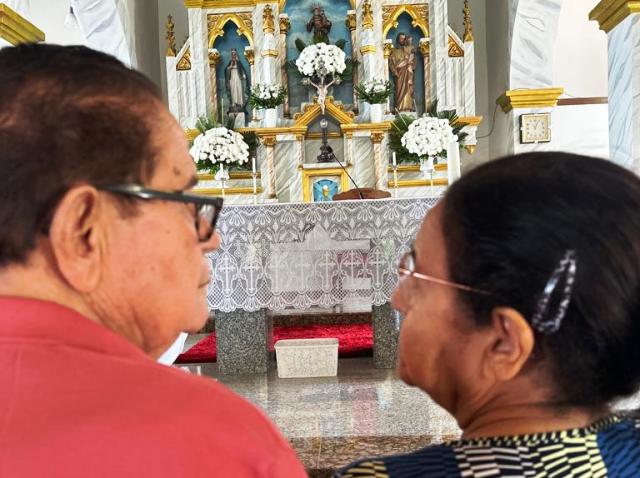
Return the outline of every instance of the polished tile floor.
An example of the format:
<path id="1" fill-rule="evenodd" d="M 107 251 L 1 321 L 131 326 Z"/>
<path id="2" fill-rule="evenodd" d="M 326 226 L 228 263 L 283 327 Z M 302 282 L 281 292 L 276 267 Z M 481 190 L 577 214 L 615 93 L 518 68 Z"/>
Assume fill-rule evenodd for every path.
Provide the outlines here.
<path id="1" fill-rule="evenodd" d="M 459 430 L 453 418 L 429 399 L 424 393 L 401 382 L 394 371 L 375 369 L 371 358 L 340 359 L 337 377 L 305 379 L 278 379 L 275 367 L 266 374 L 228 376 L 219 374 L 216 364 L 199 364 L 201 373 L 219 380 L 263 409 L 289 439 L 312 476 L 329 476 L 330 472 L 358 458 L 377 455 L 405 452 L 436 442 L 458 438 Z M 198 341 L 190 338 L 187 347 Z M 192 364 L 191 371 L 198 369 Z"/>
<path id="2" fill-rule="evenodd" d="M 215 378 L 263 409 L 288 438 L 312 477 L 330 477 L 333 471 L 354 460 L 363 457 L 407 452 L 434 443 L 459 438 L 460 431 L 452 417 L 420 391 L 404 384 L 393 370 L 375 369 L 371 358 L 339 359 L 338 376 L 329 378 L 299 379 L 278 379 L 275 367 L 266 374 L 228 376 L 219 374 L 216 364 L 189 365 L 190 371 Z M 640 409 L 640 395 L 620 403 L 619 409 Z M 190 347 L 205 335 L 189 337 L 185 348 Z"/>

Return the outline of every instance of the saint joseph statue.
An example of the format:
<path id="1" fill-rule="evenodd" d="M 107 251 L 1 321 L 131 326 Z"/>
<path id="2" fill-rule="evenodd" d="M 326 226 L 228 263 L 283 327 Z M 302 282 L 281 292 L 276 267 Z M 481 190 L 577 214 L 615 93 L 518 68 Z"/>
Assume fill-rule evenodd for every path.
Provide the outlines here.
<path id="1" fill-rule="evenodd" d="M 412 45 L 412 38 L 403 33 L 399 33 L 397 37 L 397 44 L 392 51 L 389 60 L 390 69 L 394 79 L 395 89 L 395 108 L 399 111 L 414 111 L 414 74 L 416 66 L 416 55 L 414 47 Z"/>

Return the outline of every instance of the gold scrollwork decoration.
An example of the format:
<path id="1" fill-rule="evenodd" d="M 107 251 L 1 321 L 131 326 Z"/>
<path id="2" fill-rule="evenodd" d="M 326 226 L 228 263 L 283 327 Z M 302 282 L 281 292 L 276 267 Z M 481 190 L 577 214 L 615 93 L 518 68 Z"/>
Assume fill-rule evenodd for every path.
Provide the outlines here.
<path id="1" fill-rule="evenodd" d="M 187 48 L 187 49 L 179 60 L 176 66 L 176 70 L 180 71 L 184 71 L 191 70 L 191 55 L 190 48 Z"/>
<path id="2" fill-rule="evenodd" d="M 243 36 L 248 40 L 249 45 L 253 47 L 253 29 L 252 14 L 249 12 L 245 12 L 241 13 L 234 13 L 212 14 L 207 15 L 209 48 L 213 48 L 215 42 L 218 37 L 224 36 L 224 27 L 228 22 L 232 22 L 238 27 L 237 32 L 239 36 Z"/>
<path id="3" fill-rule="evenodd" d="M 263 11 L 263 33 L 275 33 L 275 27 L 273 11 L 271 5 L 265 4 Z"/>
<path id="4" fill-rule="evenodd" d="M 426 57 L 430 55 L 430 43 L 428 39 L 424 38 L 420 40 L 418 48 L 423 57 Z"/>
<path id="5" fill-rule="evenodd" d="M 348 13 L 346 18 L 345 19 L 345 24 L 347 28 L 351 31 L 354 31 L 357 27 L 357 23 L 355 11 L 350 13 Z"/>
<path id="6" fill-rule="evenodd" d="M 419 28 L 425 37 L 429 37 L 429 12 L 427 4 L 417 4 L 413 5 L 391 5 L 383 7 L 383 38 L 386 38 L 390 28 L 398 28 L 398 18 L 404 13 L 408 14 L 412 20 L 412 26 L 415 28 Z"/>
<path id="7" fill-rule="evenodd" d="M 175 39 L 174 24 L 172 20 L 172 16 L 168 14 L 166 25 L 166 34 L 167 48 L 166 57 L 176 57 L 176 46 Z"/>
<path id="8" fill-rule="evenodd" d="M 221 58 L 221 56 L 218 50 L 214 49 L 210 51 L 209 51 L 208 55 L 209 61 L 210 66 L 216 66 L 219 62 Z"/>
<path id="9" fill-rule="evenodd" d="M 453 37 L 453 36 L 449 35 L 448 40 L 448 56 L 454 58 L 464 57 L 464 51 L 461 47 Z"/>
<path id="10" fill-rule="evenodd" d="M 282 13 L 279 17 L 279 25 L 280 33 L 286 35 L 289 31 L 291 26 L 291 22 L 289 17 L 283 14 Z"/>
<path id="11" fill-rule="evenodd" d="M 391 41 L 385 41 L 383 45 L 383 54 L 385 59 L 389 58 L 393 49 L 393 42 Z"/>
<path id="12" fill-rule="evenodd" d="M 365 29 L 373 29 L 374 27 L 373 12 L 370 0 L 365 0 L 362 9 L 362 27 Z"/>
<path id="13" fill-rule="evenodd" d="M 473 28 L 471 15 L 471 11 L 469 3 L 469 0 L 464 0 L 464 6 L 463 10 L 464 20 L 464 34 L 463 38 L 464 42 L 474 42 L 473 32 Z"/>
<path id="14" fill-rule="evenodd" d="M 249 64 L 252 65 L 254 64 L 255 54 L 253 48 L 245 48 L 244 53 L 245 56 Z"/>

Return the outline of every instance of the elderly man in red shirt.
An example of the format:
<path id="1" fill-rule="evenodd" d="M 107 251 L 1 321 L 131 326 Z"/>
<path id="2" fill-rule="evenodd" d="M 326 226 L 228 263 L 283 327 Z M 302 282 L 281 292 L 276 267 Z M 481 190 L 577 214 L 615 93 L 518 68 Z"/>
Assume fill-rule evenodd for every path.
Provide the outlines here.
<path id="1" fill-rule="evenodd" d="M 0 476 L 5 477 L 287 477 L 307 476 L 287 442 L 261 411 L 218 383 L 159 365 L 154 360 L 168 348 L 180 331 L 198 331 L 208 315 L 205 294 L 210 274 L 203 254 L 217 247 L 220 239 L 213 228 L 223 201 L 187 194 L 197 181 L 194 163 L 188 153 L 184 132 L 163 104 L 159 92 L 150 81 L 108 56 L 82 47 L 27 45 L 0 50 L 0 297 Z"/>

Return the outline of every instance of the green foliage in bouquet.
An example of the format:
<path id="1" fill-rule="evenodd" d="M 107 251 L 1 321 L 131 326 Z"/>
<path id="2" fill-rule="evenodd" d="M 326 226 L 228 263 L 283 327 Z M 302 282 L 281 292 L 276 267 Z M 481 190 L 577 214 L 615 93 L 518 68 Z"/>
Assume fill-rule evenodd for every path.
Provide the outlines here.
<path id="1" fill-rule="evenodd" d="M 402 145 L 401 139 L 408 130 L 409 126 L 415 119 L 409 115 L 398 113 L 392 123 L 392 127 L 389 133 L 389 144 L 391 151 L 396 153 L 397 164 L 417 164 L 421 161 L 419 156 L 411 153 Z M 468 133 L 461 131 L 466 125 L 457 122 L 459 118 L 455 109 L 438 111 L 438 101 L 434 100 L 429 106 L 425 112 L 425 116 L 434 117 L 441 119 L 447 119 L 452 127 L 453 133 L 458 136 L 458 142 L 461 148 L 464 140 L 468 137 Z M 444 151 L 437 157 L 446 158 L 446 151 Z"/>
<path id="2" fill-rule="evenodd" d="M 224 126 L 230 130 L 234 130 L 234 118 L 227 118 L 226 123 L 223 125 L 213 116 L 200 116 L 196 122 L 196 129 L 202 134 L 211 129 Z M 258 144 L 258 137 L 252 130 L 248 132 L 238 132 L 242 135 L 244 142 L 249 146 L 249 157 L 255 156 Z M 196 165 L 198 171 L 206 171 L 211 174 L 215 174 L 219 168 L 219 165 L 211 169 L 208 160 L 197 160 Z M 253 165 L 250 162 L 242 164 L 235 163 L 228 166 L 230 171 L 251 171 Z M 193 146 L 193 138 L 189 142 L 189 147 Z"/>
<path id="3" fill-rule="evenodd" d="M 276 85 L 277 91 L 272 92 L 275 94 L 265 98 L 260 96 L 261 90 L 268 89 L 268 85 L 257 84 L 252 90 L 249 96 L 248 103 L 251 108 L 258 109 L 262 109 L 275 108 L 283 103 L 287 93 L 287 91 L 283 86 Z"/>
<path id="4" fill-rule="evenodd" d="M 386 102 L 392 92 L 391 82 L 382 80 L 378 82 L 377 80 L 371 80 L 368 85 L 365 81 L 353 87 L 360 99 L 370 104 L 381 104 Z M 370 91 L 374 81 L 384 85 L 384 91 Z"/>

